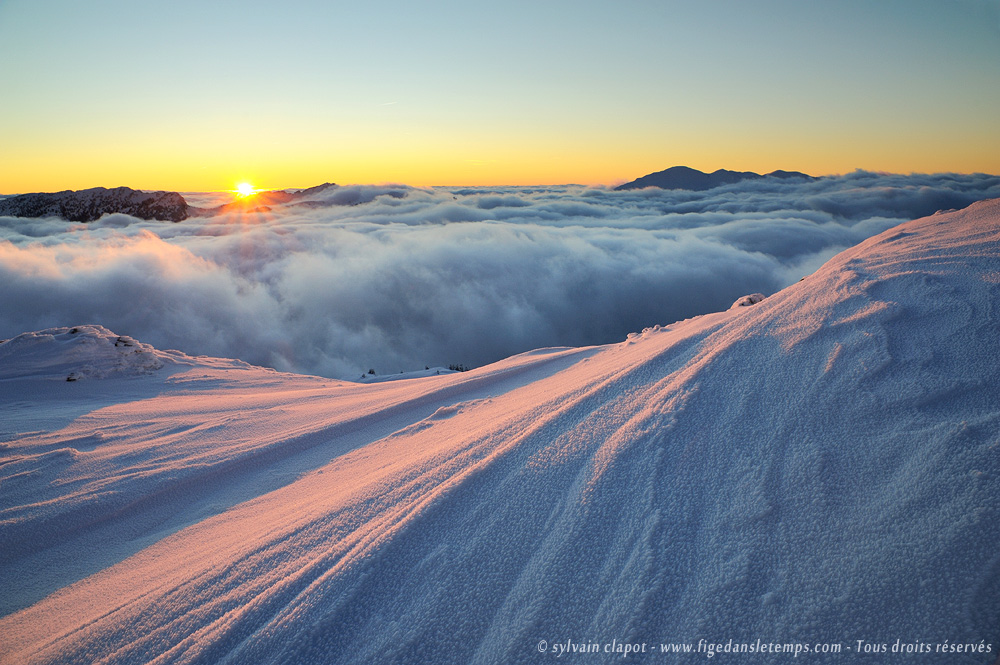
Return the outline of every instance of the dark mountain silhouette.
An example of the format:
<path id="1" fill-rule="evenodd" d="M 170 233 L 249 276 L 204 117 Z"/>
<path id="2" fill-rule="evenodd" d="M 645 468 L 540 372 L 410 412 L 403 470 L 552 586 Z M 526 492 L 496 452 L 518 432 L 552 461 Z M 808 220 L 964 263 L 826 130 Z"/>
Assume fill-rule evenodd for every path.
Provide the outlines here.
<path id="1" fill-rule="evenodd" d="M 815 179 L 814 177 L 799 172 L 779 170 L 763 175 L 752 172 L 740 172 L 721 169 L 709 174 L 695 169 L 683 166 L 676 166 L 665 170 L 646 175 L 628 183 L 622 184 L 614 189 L 619 190 L 628 190 L 649 187 L 656 187 L 664 189 L 677 189 L 698 191 L 705 190 L 746 180 L 757 180 L 767 178 L 792 179 Z"/>
<path id="2" fill-rule="evenodd" d="M 214 208 L 200 208 L 189 205 L 180 193 L 162 191 L 146 192 L 125 187 L 109 189 L 101 187 L 82 190 L 68 190 L 52 193 L 32 193 L 11 196 L 0 200 L 0 215 L 35 218 L 48 217 L 60 217 L 69 221 L 88 222 L 99 220 L 104 214 L 121 213 L 142 219 L 178 222 L 191 217 L 204 217 L 230 212 L 267 212 L 275 205 L 309 203 L 308 198 L 336 185 L 330 182 L 306 189 L 289 191 L 281 190 L 260 192 Z"/>
<path id="3" fill-rule="evenodd" d="M 329 188 L 337 188 L 335 183 L 325 183 L 320 185 L 300 190 L 274 190 L 258 192 L 250 196 L 239 198 L 234 201 L 212 208 L 192 209 L 191 216 L 210 216 L 230 212 L 269 212 L 274 205 L 297 204 L 313 195 L 320 193 Z"/>
<path id="4" fill-rule="evenodd" d="M 181 221 L 189 216 L 189 206 L 179 193 L 162 191 L 146 192 L 124 187 L 112 188 L 97 187 L 78 191 L 68 190 L 52 193 L 32 193 L 13 196 L 0 200 L 0 215 L 37 218 L 57 216 L 70 221 L 83 222 L 95 221 L 105 214 L 114 213 L 123 213 L 139 218 L 149 220 Z"/>

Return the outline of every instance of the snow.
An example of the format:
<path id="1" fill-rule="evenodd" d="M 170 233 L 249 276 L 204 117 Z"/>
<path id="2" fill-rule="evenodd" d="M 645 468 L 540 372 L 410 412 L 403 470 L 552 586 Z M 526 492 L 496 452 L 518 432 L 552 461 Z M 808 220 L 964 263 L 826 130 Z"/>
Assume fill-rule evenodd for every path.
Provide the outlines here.
<path id="1" fill-rule="evenodd" d="M 29 333 L 0 344 L 0 590 L 0 663 L 527 663 L 556 661 L 555 643 L 647 644 L 658 652 L 628 656 L 628 662 L 684 663 L 705 657 L 660 654 L 659 643 L 710 641 L 865 644 L 989 644 L 990 653 L 939 651 L 910 656 L 917 663 L 991 663 L 1000 644 L 1000 389 L 997 287 L 1000 282 L 1000 200 L 903 224 L 838 255 L 809 277 L 753 305 L 650 328 L 609 346 L 542 349 L 469 371 L 366 384 L 284 374 L 231 361 L 164 352 L 93 325 Z M 565 662 L 621 662 L 613 651 L 565 656 Z M 854 662 L 856 652 L 808 655 L 807 662 Z M 799 662 L 791 655 L 773 655 L 732 662 Z"/>
<path id="2" fill-rule="evenodd" d="M 56 328 L 23 334 L 0 343 L 0 380 L 22 376 L 58 376 L 70 381 L 91 377 L 102 378 L 115 375 L 130 376 L 145 374 L 162 368 L 164 364 L 160 354 L 152 347 L 125 336 L 118 336 L 100 326 L 87 325 L 70 328 Z"/>
<path id="3" fill-rule="evenodd" d="M 441 367 L 428 367 L 423 370 L 405 371 L 401 371 L 397 374 L 365 374 L 358 377 L 357 381 L 361 383 L 377 383 L 382 382 L 416 378 L 423 378 L 433 376 L 438 376 L 453 373 L 457 370 Z"/>

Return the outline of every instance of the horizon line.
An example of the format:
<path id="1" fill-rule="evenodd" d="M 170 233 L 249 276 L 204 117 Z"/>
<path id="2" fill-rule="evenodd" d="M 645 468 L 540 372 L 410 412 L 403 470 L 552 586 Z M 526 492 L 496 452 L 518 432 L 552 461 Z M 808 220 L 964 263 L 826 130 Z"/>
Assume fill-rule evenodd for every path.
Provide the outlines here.
<path id="1" fill-rule="evenodd" d="M 631 179 L 618 179 L 608 182 L 550 182 L 470 184 L 453 183 L 447 184 L 414 184 L 394 180 L 340 183 L 333 181 L 327 181 L 319 184 L 332 184 L 339 187 L 364 186 L 402 186 L 417 189 L 478 188 L 501 187 L 580 187 L 613 189 L 618 186 L 652 174 L 685 165 L 675 165 L 658 171 L 653 171 Z M 44 190 L 40 189 L 16 192 L 0 192 L 0 196 L 15 196 L 38 193 L 56 193 L 68 191 L 83 191 L 97 188 L 112 189 L 123 187 L 137 191 L 152 192 L 161 191 L 182 194 L 211 194 L 234 193 L 236 189 L 217 189 L 147 188 L 120 184 L 115 186 L 97 185 L 73 189 L 69 188 Z M 815 178 L 825 178 L 840 177 L 856 173 L 867 173 L 884 176 L 952 175 L 1000 177 L 1000 174 L 994 174 L 981 171 L 920 171 L 898 172 L 857 167 L 851 171 L 841 173 L 805 174 Z M 306 186 L 262 187 L 256 188 L 257 194 L 272 191 L 298 190 L 307 189 L 318 185 Z M 747 172 L 757 173 L 753 171 L 739 171 L 735 169 L 720 168 L 713 171 L 704 171 L 690 167 L 685 167 L 708 174 L 720 171 Z M 776 169 L 781 172 L 795 169 Z M 775 171 L 758 174 L 767 175 Z"/>

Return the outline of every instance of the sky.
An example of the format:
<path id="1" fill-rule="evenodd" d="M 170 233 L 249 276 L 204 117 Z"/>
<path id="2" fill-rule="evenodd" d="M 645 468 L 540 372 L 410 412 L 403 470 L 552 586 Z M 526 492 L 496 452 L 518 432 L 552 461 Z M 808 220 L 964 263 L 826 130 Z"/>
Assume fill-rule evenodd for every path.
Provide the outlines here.
<path id="1" fill-rule="evenodd" d="M 287 371 L 354 380 L 371 368 L 380 376 L 449 365 L 481 366 L 535 348 L 620 343 L 630 333 L 730 307 L 739 297 L 757 292 L 769 295 L 811 273 L 837 252 L 904 221 L 1000 195 L 1000 175 L 904 176 L 857 171 L 814 181 L 766 179 L 746 181 L 701 192 L 652 189 L 622 191 L 586 186 L 419 188 L 410 186 L 362 185 L 329 188 L 313 194 L 309 205 L 274 206 L 267 212 L 232 212 L 171 223 L 111 214 L 86 225 L 57 219 L 0 218 L 0 339 L 51 327 L 96 324 L 159 348 L 242 360 Z M 207 207 L 227 194 L 188 196 L 191 203 Z"/>
<path id="2" fill-rule="evenodd" d="M 678 164 L 706 170 L 798 170 L 818 175 L 848 173 L 858 168 L 898 173 L 1000 173 L 1000 3 L 995 0 L 904 0 L 816 2 L 785 0 L 682 2 L 564 0 L 485 2 L 375 0 L 368 2 L 293 0 L 282 3 L 178 0 L 169 4 L 116 0 L 0 0 L 0 194 L 107 186 L 193 191 L 229 190 L 242 180 L 263 188 L 306 187 L 324 182 L 444 185 L 614 184 Z"/>

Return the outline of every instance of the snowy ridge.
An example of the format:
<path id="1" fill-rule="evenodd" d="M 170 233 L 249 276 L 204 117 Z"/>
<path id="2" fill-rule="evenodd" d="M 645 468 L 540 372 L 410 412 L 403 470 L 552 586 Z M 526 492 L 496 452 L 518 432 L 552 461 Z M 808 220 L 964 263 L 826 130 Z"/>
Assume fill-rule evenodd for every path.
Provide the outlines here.
<path id="1" fill-rule="evenodd" d="M 118 335 L 99 325 L 82 325 L 71 327 L 62 327 L 21 334 L 9 340 L 0 340 L 0 381 L 16 378 L 79 380 L 89 378 L 99 379 L 143 376 L 172 365 L 188 366 L 205 363 L 214 367 L 251 368 L 246 363 L 236 360 L 194 358 L 178 351 L 162 351 L 124 335 Z"/>
<path id="2" fill-rule="evenodd" d="M 132 376 L 145 374 L 163 368 L 162 354 L 149 345 L 138 342 L 130 337 L 117 335 L 100 326 L 86 325 L 69 328 L 55 328 L 23 334 L 0 343 L 0 380 L 23 376 L 57 376 L 71 382 L 83 378 L 105 378 L 111 376 Z"/>
<path id="3" fill-rule="evenodd" d="M 916 663 L 991 663 L 1000 639 L 1000 388 L 997 291 L 1000 286 L 1000 201 L 989 201 L 898 226 L 839 255 L 810 277 L 755 304 L 651 329 L 605 347 L 540 350 L 467 372 L 364 385 L 200 362 L 135 377 L 117 392 L 106 382 L 52 382 L 52 393 L 22 391 L 33 379 L 12 375 L 0 384 L 11 422 L 30 410 L 34 428 L 9 435 L 0 454 L 0 587 L 6 590 L 0 617 L 0 663 L 553 663 L 555 643 L 764 642 L 933 645 L 932 652 L 908 656 Z M 704 658 L 657 653 L 627 662 L 685 663 Z M 990 645 L 990 653 L 933 651 L 945 643 Z M 857 662 L 856 652 L 808 656 L 815 663 Z M 588 663 L 623 662 L 602 652 L 562 661 Z M 724 662 L 799 662 L 791 654 Z"/>

